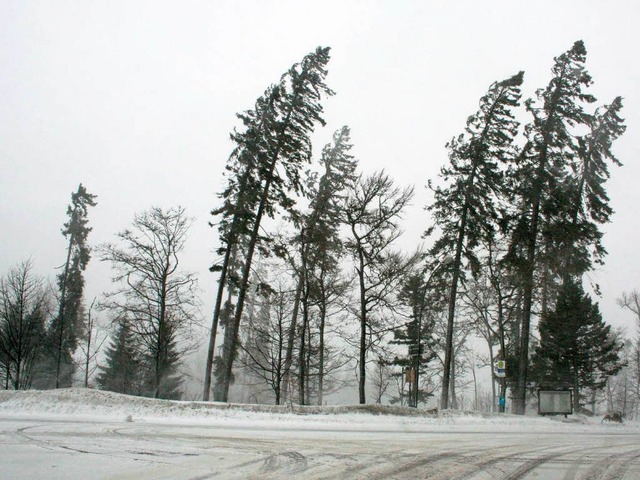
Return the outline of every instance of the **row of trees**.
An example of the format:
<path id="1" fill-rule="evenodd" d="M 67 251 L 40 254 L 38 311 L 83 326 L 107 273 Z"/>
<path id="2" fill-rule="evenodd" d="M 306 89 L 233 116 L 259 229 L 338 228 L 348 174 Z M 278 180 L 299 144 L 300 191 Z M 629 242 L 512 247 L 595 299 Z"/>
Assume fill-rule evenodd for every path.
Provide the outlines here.
<path id="1" fill-rule="evenodd" d="M 312 161 L 309 136 L 314 125 L 322 124 L 320 96 L 333 94 L 324 83 L 329 50 L 320 48 L 295 65 L 257 101 L 254 110 L 239 115 L 245 130 L 231 135 L 237 147 L 227 163 L 228 186 L 220 195 L 224 205 L 213 211 L 223 244 L 219 252 L 223 259 L 214 268 L 220 275 L 203 397 L 208 400 L 219 321 L 225 332 L 221 354 L 218 359 L 216 400 L 227 401 L 235 357 L 242 344 L 239 333 L 250 286 L 256 286 L 256 296 L 270 281 L 251 277 L 256 247 L 264 257 L 286 258 L 296 285 L 280 377 L 283 382 L 296 375 L 299 401 L 304 404 L 310 352 L 310 309 L 316 309 L 314 272 L 327 256 L 326 239 L 332 238 L 335 272 L 348 257 L 354 275 L 343 277 L 354 289 L 342 297 L 344 316 L 358 324 L 358 337 L 346 335 L 344 341 L 356 344 L 360 403 L 364 403 L 367 366 L 375 349 L 387 358 L 390 332 L 395 332 L 396 342 L 418 343 L 418 365 L 434 355 L 422 353 L 422 339 L 431 339 L 435 333 L 432 318 L 438 318 L 437 307 L 446 304 L 443 338 L 439 339 L 443 372 L 441 376 L 441 407 L 450 408 L 455 386 L 454 376 L 456 343 L 464 343 L 465 321 L 479 325 L 493 358 L 508 359 L 508 379 L 514 390 L 514 410 L 524 414 L 527 387 L 534 378 L 529 372 L 532 319 L 542 318 L 541 327 L 558 323 L 559 307 L 570 296 L 573 308 L 590 301 L 580 290 L 583 275 L 604 259 L 601 225 L 609 221 L 611 210 L 604 185 L 608 176 L 608 163 L 620 164 L 610 150 L 614 140 L 624 132 L 621 97 L 597 109 L 590 107 L 597 100 L 587 91 L 592 81 L 585 67 L 586 50 L 582 42 L 576 42 L 571 49 L 555 59 L 550 83 L 523 104 L 530 120 L 521 128 L 523 113 L 519 111 L 523 73 L 493 84 L 481 100 L 479 111 L 469 117 L 465 131 L 448 144 L 449 161 L 432 187 L 434 201 L 428 208 L 434 224 L 426 232 L 433 240 L 429 250 L 408 256 L 391 248 L 400 233 L 398 221 L 413 192 L 398 188 L 384 172 L 354 177 L 353 169 L 342 173 L 344 181 L 332 188 L 337 208 L 325 209 L 331 220 L 327 224 L 318 215 L 324 193 L 312 176 L 302 177 L 304 165 Z M 614 373 L 619 344 L 609 340 L 610 331 L 600 325 L 589 341 L 611 346 L 604 355 L 613 363 L 592 356 L 590 368 L 599 372 L 599 381 L 588 382 L 573 372 L 572 387 L 601 388 L 602 379 Z M 284 247 L 263 230 L 265 212 L 271 218 L 282 212 L 296 233 L 289 236 Z M 542 362 L 542 352 L 549 347 L 546 332 L 539 347 L 538 364 L 550 369 L 549 358 Z M 439 300 L 425 298 L 434 286 L 445 286 L 446 297 Z M 301 197 L 309 200 L 308 214 L 296 209 Z M 327 310 L 325 303 L 313 315 L 321 319 Z M 595 312 L 591 320 L 581 317 L 580 322 L 598 324 Z M 326 354 L 322 348 L 316 354 L 320 366 Z M 411 319 L 403 328 L 401 310 Z M 568 379 L 556 374 L 557 384 Z M 323 333 L 315 333 L 324 345 Z"/>
<path id="2" fill-rule="evenodd" d="M 116 274 L 112 281 L 119 287 L 99 301 L 96 308 L 108 313 L 112 339 L 96 377 L 99 387 L 121 392 L 165 398 L 181 398 L 182 392 L 177 369 L 184 356 L 194 345 L 190 326 L 199 319 L 195 275 L 180 271 L 178 256 L 184 247 L 190 222 L 183 208 L 160 209 L 155 207 L 135 216 L 132 227 L 118 234 L 119 244 L 105 244 L 98 247 L 99 259 L 112 263 Z M 84 272 L 91 257 L 87 239 L 91 229 L 88 225 L 88 208 L 96 206 L 96 198 L 81 184 L 73 196 L 67 212 L 69 219 L 61 231 L 68 241 L 65 263 L 60 268 L 55 288 L 34 273 L 31 260 L 21 263 L 0 279 L 0 355 L 1 375 L 6 389 L 70 387 L 82 373 L 84 387 L 96 369 L 98 352 L 105 338 L 97 339 L 99 329 L 93 312 L 96 300 L 87 311 L 84 302 Z"/>
<path id="3" fill-rule="evenodd" d="M 90 259 L 87 237 L 91 229 L 87 225 L 88 208 L 96 206 L 95 196 L 91 194 L 80 184 L 77 191 L 73 193 L 67 211 L 68 220 L 61 231 L 68 243 L 65 261 L 57 278 L 55 294 L 45 286 L 45 281 L 32 273 L 32 261 L 26 261 L 11 269 L 0 281 L 0 362 L 5 388 L 23 389 L 32 386 L 40 388 L 55 388 L 71 386 L 75 367 L 73 356 L 82 341 L 88 338 L 85 307 L 83 303 L 84 281 L 83 273 Z"/>
<path id="4" fill-rule="evenodd" d="M 379 402 L 393 381 L 400 387 L 393 401 L 418 405 L 439 389 L 441 408 L 457 407 L 457 389 L 469 366 L 467 340 L 474 335 L 486 340 L 489 366 L 499 359 L 507 361 L 507 377 L 494 395 L 505 399 L 511 386 L 514 412 L 524 413 L 527 389 L 532 383 L 573 387 L 575 402 L 613 383 L 605 381 L 620 370 L 621 340 L 606 325 L 582 285 L 584 275 L 604 259 L 601 227 L 612 215 L 605 188 L 609 163 L 619 164 L 610 147 L 624 131 L 620 97 L 597 109 L 588 88 L 592 81 L 585 67 L 586 49 L 580 41 L 555 60 L 549 84 L 521 106 L 523 72 L 492 84 L 462 133 L 448 142 L 449 162 L 430 186 L 434 201 L 427 207 L 432 222 L 425 234 L 430 246 L 408 253 L 397 249 L 403 212 L 414 196 L 412 187 L 401 188 L 384 172 L 358 173 L 347 126 L 338 129 L 313 163 L 311 136 L 316 126 L 324 125 L 322 99 L 334 94 L 325 83 L 330 49 L 320 47 L 293 66 L 258 98 L 253 108 L 238 115 L 242 127 L 230 135 L 235 147 L 227 162 L 220 206 L 212 211 L 221 243 L 213 270 L 219 274 L 205 368 L 203 400 L 229 401 L 232 384 L 252 385 L 250 400 L 322 404 L 328 393 L 356 380 L 359 402 L 365 404 L 368 386 Z M 97 380 L 100 387 L 128 393 L 175 399 L 180 396 L 179 362 L 195 347 L 193 329 L 199 318 L 195 276 L 180 269 L 179 259 L 191 221 L 181 207 L 168 209 L 152 208 L 135 216 L 131 228 L 117 234 L 118 243 L 98 246 L 99 257 L 113 265 L 115 290 L 98 301 L 98 309 L 107 312 L 112 334 Z M 87 383 L 96 348 L 91 315 L 83 305 L 84 271 L 89 260 L 87 213 L 96 200 L 82 185 L 73 196 L 63 233 L 70 243 L 54 297 L 26 263 L 3 276 L 0 351 L 6 388 L 70 386 L 81 345 Z M 538 318 L 540 337 L 534 338 L 531 327 Z"/>

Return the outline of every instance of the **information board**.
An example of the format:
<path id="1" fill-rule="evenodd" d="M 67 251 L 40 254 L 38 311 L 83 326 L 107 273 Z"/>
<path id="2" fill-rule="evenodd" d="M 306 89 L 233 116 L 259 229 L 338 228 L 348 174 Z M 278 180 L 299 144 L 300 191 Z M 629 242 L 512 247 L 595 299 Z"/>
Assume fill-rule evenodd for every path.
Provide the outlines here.
<path id="1" fill-rule="evenodd" d="M 572 391 L 568 390 L 538 390 L 538 413 L 541 415 L 548 415 L 559 414 L 568 415 L 573 413 Z"/>

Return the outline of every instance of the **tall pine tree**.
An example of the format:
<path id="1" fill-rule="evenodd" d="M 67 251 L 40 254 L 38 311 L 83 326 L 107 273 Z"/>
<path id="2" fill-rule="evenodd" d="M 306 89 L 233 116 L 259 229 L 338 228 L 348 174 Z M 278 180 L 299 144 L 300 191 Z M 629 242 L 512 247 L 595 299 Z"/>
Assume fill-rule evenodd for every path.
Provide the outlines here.
<path id="1" fill-rule="evenodd" d="M 463 258 L 467 261 L 472 270 L 477 268 L 478 262 L 474 252 L 483 237 L 491 234 L 497 219 L 496 195 L 500 196 L 503 183 L 502 165 L 514 157 L 513 140 L 517 133 L 518 124 L 512 111 L 519 103 L 523 71 L 511 78 L 492 84 L 487 93 L 480 101 L 480 110 L 468 119 L 465 132 L 448 144 L 450 165 L 442 169 L 440 176 L 448 186 L 434 189 L 434 203 L 427 209 L 433 214 L 435 223 L 441 232 L 430 253 L 435 257 L 453 254 L 452 274 L 449 295 L 441 403 L 441 409 L 449 408 L 449 394 L 453 349 L 453 335 L 458 284 L 463 270 Z"/>
<path id="2" fill-rule="evenodd" d="M 547 87 L 537 91 L 536 100 L 530 99 L 525 103 L 534 120 L 524 129 L 528 139 L 518 156 L 511 177 L 514 181 L 512 190 L 516 195 L 513 201 L 520 209 L 514 230 L 510 257 L 520 273 L 522 288 L 522 316 L 515 392 L 514 411 L 521 414 L 525 411 L 529 356 L 531 316 L 538 296 L 542 316 L 548 310 L 553 291 L 570 276 L 579 277 L 601 259 L 605 252 L 600 242 L 602 234 L 597 225 L 607 222 L 611 212 L 603 185 L 608 175 L 606 160 L 617 161 L 610 151 L 611 142 L 625 130 L 618 113 L 621 107 L 620 98 L 594 116 L 584 109 L 596 99 L 585 91 L 593 82 L 585 67 L 586 51 L 583 41 L 577 41 L 570 50 L 556 58 L 552 71 L 553 76 Z M 587 135 L 579 135 L 584 130 L 589 131 Z"/>
<path id="3" fill-rule="evenodd" d="M 329 297 L 331 293 L 331 287 L 326 283 L 330 277 L 334 281 L 339 268 L 339 258 L 341 254 L 342 244 L 338 233 L 342 217 L 342 209 L 347 190 L 354 182 L 357 163 L 349 152 L 351 148 L 349 128 L 345 126 L 334 133 L 332 143 L 326 145 L 323 150 L 320 163 L 324 168 L 324 172 L 318 183 L 317 188 L 312 188 L 309 213 L 302 216 L 300 230 L 294 244 L 299 245 L 300 255 L 300 264 L 298 268 L 298 281 L 296 296 L 298 308 L 294 308 L 289 340 L 287 345 L 286 368 L 287 375 L 291 367 L 293 351 L 293 342 L 297 332 L 299 337 L 299 403 L 305 405 L 305 385 L 310 373 L 306 371 L 304 359 L 309 339 L 307 333 L 310 323 L 310 303 L 318 304 L 319 314 L 318 357 L 319 370 L 318 375 L 319 391 L 318 398 L 321 402 L 324 377 L 324 335 Z M 299 308 L 302 304 L 302 313 L 301 326 L 297 327 Z"/>
<path id="4" fill-rule="evenodd" d="M 71 386 L 75 367 L 72 356 L 78 345 L 78 341 L 84 337 L 85 333 L 84 329 L 83 308 L 84 272 L 90 259 L 90 248 L 87 244 L 88 233 L 92 230 L 88 225 L 88 209 L 97 205 L 95 195 L 89 193 L 81 183 L 77 191 L 72 194 L 72 200 L 66 211 L 69 219 L 62 229 L 62 233 L 68 241 L 66 261 L 63 266 L 63 270 L 57 277 L 59 296 L 58 312 L 48 328 L 49 346 L 53 363 L 53 373 L 55 377 L 55 388 Z"/>
<path id="5" fill-rule="evenodd" d="M 251 214 L 251 227 L 247 237 L 247 247 L 243 254 L 243 265 L 238 284 L 238 295 L 234 313 L 227 327 L 221 362 L 220 376 L 215 394 L 216 400 L 227 401 L 232 375 L 233 363 L 237 353 L 238 334 L 250 280 L 253 256 L 260 241 L 264 240 L 260 235 L 263 216 L 271 214 L 279 207 L 290 211 L 296 203 L 290 193 L 304 193 L 304 185 L 301 178 L 301 168 L 311 160 L 311 134 L 316 124 L 323 124 L 321 100 L 323 96 L 333 94 L 324 83 L 329 55 L 329 48 L 318 48 L 284 74 L 278 85 L 273 88 L 268 101 L 260 102 L 270 106 L 264 111 L 262 131 L 243 147 L 258 159 L 258 171 L 260 182 L 259 201 Z M 232 249 L 234 244 L 229 242 L 224 250 Z M 220 282 L 219 288 L 224 288 L 224 282 Z"/>
<path id="6" fill-rule="evenodd" d="M 255 219 L 255 212 L 259 199 L 261 185 L 259 169 L 260 156 L 262 141 L 269 126 L 268 120 L 280 91 L 277 86 L 270 86 L 265 93 L 256 102 L 254 109 L 237 115 L 245 129 L 241 132 L 233 131 L 230 139 L 237 145 L 228 160 L 226 168 L 227 186 L 219 195 L 223 202 L 222 206 L 212 210 L 211 215 L 220 218 L 217 225 L 222 245 L 216 252 L 221 256 L 221 261 L 210 268 L 211 272 L 220 272 L 211 327 L 204 382 L 203 400 L 208 401 L 210 397 L 217 329 L 220 323 L 225 326 L 225 344 L 230 344 L 232 329 L 226 329 L 229 318 L 233 312 L 231 300 L 238 283 L 239 258 L 250 233 L 252 223 Z M 223 308 L 225 289 L 228 297 L 226 307 Z M 221 362 L 220 367 L 225 368 Z M 270 209 L 269 214 L 274 214 Z"/>

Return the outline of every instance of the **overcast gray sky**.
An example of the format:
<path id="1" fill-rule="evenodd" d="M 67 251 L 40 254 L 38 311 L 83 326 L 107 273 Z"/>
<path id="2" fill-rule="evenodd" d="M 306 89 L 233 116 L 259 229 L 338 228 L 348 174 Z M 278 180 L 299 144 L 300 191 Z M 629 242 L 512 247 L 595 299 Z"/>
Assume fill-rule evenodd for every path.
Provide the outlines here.
<path id="1" fill-rule="evenodd" d="M 443 1 L 180 1 L 2 0 L 0 8 L 0 274 L 24 258 L 32 257 L 38 273 L 52 277 L 65 258 L 65 240 L 60 234 L 70 196 L 80 182 L 98 196 L 99 206 L 90 211 L 91 244 L 112 240 L 114 233 L 128 226 L 134 214 L 154 205 L 184 205 L 195 219 L 185 259 L 188 268 L 201 273 L 205 317 L 209 319 L 216 278 L 207 272 L 218 239 L 207 223 L 221 183 L 224 163 L 232 147 L 227 135 L 236 124 L 235 113 L 252 107 L 254 100 L 292 64 L 319 45 L 332 47 L 328 83 L 337 95 L 325 103 L 327 127 L 317 133 L 316 152 L 342 124 L 351 126 L 355 154 L 366 173 L 384 167 L 401 185 L 416 185 L 415 203 L 406 214 L 405 248 L 413 248 L 430 222 L 422 209 L 430 199 L 424 186 L 447 160 L 445 143 L 463 130 L 465 119 L 477 109 L 478 100 L 492 82 L 525 70 L 525 98 L 548 82 L 553 59 L 581 38 L 588 49 L 587 66 L 595 81 L 592 91 L 603 104 L 622 94 L 628 130 L 614 148 L 624 167 L 613 170 L 608 188 L 616 215 L 606 229 L 607 264 L 592 275 L 603 287 L 602 308 L 608 322 L 631 326 L 632 318 L 615 307 L 615 299 L 622 291 L 640 287 L 639 204 L 640 46 L 640 2 L 630 1 Z M 109 288 L 110 269 L 94 258 L 86 271 L 88 298 Z"/>

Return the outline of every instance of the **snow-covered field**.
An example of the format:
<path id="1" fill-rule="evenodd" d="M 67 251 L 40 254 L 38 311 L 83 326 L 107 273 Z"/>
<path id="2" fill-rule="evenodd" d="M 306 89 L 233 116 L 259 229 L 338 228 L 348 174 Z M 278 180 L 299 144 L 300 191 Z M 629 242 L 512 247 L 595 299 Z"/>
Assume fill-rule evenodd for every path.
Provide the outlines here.
<path id="1" fill-rule="evenodd" d="M 69 479 L 121 479 L 298 478 L 331 479 L 442 478 L 483 478 L 640 479 L 640 423 L 613 424 L 576 416 L 567 419 L 445 412 L 439 415 L 429 415 L 416 409 L 380 407 L 316 407 L 298 408 L 162 401 L 82 389 L 67 389 L 54 391 L 0 392 L 0 479 L 62 478 Z"/>

